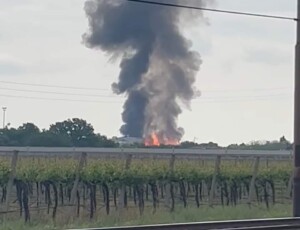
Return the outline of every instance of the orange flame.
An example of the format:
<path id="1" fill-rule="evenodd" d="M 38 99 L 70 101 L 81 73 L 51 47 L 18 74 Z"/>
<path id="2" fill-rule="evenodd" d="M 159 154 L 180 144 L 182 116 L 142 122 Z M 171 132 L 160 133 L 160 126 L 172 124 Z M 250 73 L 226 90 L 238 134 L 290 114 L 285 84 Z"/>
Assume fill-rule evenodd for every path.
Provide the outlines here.
<path id="1" fill-rule="evenodd" d="M 144 141 L 145 146 L 154 146 L 167 145 L 174 146 L 179 145 L 179 140 L 167 138 L 164 138 L 162 141 L 157 134 L 153 132 L 150 136 L 146 137 Z"/>
<path id="2" fill-rule="evenodd" d="M 146 138 L 144 142 L 145 146 L 160 146 L 160 142 L 158 137 L 156 133 L 153 132 L 150 136 Z"/>
<path id="3" fill-rule="evenodd" d="M 151 134 L 152 142 L 153 146 L 160 146 L 160 144 L 158 136 L 154 133 Z"/>

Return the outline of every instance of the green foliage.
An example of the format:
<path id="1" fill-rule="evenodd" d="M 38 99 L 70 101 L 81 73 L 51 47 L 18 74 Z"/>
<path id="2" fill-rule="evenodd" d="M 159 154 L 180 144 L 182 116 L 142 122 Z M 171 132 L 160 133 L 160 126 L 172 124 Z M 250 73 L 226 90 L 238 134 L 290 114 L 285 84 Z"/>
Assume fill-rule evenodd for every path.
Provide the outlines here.
<path id="1" fill-rule="evenodd" d="M 0 185 L 1 187 L 7 184 L 9 176 L 10 170 L 8 164 L 9 163 L 3 160 L 1 160 L 0 163 Z"/>
<path id="2" fill-rule="evenodd" d="M 44 131 L 44 132 L 34 135 L 30 136 L 27 140 L 27 146 L 31 146 L 50 147 L 70 147 L 72 146 L 72 142 L 71 141 L 68 137 L 52 133 L 48 131 Z"/>
<path id="3" fill-rule="evenodd" d="M 86 146 L 93 147 L 97 145 L 97 137 L 91 124 L 89 124 L 84 120 L 76 118 L 72 118 L 74 119 L 69 119 L 62 122 L 57 122 L 54 124 L 50 126 L 49 132 L 60 136 L 69 138 L 70 139 L 73 146 L 88 147 Z"/>
<path id="4" fill-rule="evenodd" d="M 292 148 L 292 143 L 290 143 L 283 135 L 279 140 L 271 141 L 253 141 L 248 144 L 243 143 L 241 144 L 232 144 L 224 148 L 228 149 L 239 150 L 291 150 Z M 207 143 L 201 143 L 201 144 L 193 142 L 187 141 L 180 143 L 179 149 L 180 148 L 190 148 L 211 149 L 218 149 L 222 148 L 216 143 L 211 142 Z"/>
<path id="5" fill-rule="evenodd" d="M 98 184 L 105 183 L 115 186 L 123 184 L 130 186 L 140 184 L 147 184 L 153 182 L 165 182 L 169 181 L 176 182 L 184 181 L 189 183 L 196 184 L 205 181 L 209 182 L 212 178 L 214 171 L 214 164 L 213 162 L 200 166 L 199 162 L 189 161 L 178 161 L 175 165 L 174 171 L 170 173 L 167 161 L 156 161 L 152 160 L 142 161 L 134 161 L 128 171 L 123 170 L 123 161 L 119 160 L 93 160 L 85 167 L 81 173 L 81 180 L 86 183 Z M 28 182 L 38 182 L 51 181 L 57 183 L 72 184 L 75 177 L 75 170 L 78 162 L 74 160 L 57 160 L 52 159 L 36 161 L 38 160 L 23 159 L 18 165 L 16 179 Z M 245 162 L 237 164 L 233 162 L 223 162 L 218 179 L 220 183 L 224 182 L 229 183 L 233 182 L 241 184 L 250 182 L 252 175 L 252 167 L 251 162 Z M 279 162 L 266 167 L 260 167 L 257 179 L 259 181 L 280 181 L 286 184 L 290 177 L 291 173 L 291 168 L 289 163 Z M 0 184 L 4 184 L 8 181 L 9 168 L 9 164 L 5 161 L 0 161 Z"/>
<path id="6" fill-rule="evenodd" d="M 180 145 L 181 148 L 195 148 L 212 149 L 217 149 L 221 148 L 217 143 L 211 142 L 207 143 L 203 143 L 199 144 L 194 142 L 188 141 L 184 141 L 186 142 L 182 142 Z"/>
<path id="7" fill-rule="evenodd" d="M 167 185 L 171 185 L 169 190 L 174 204 L 181 201 L 186 208 L 189 197 L 194 196 L 197 206 L 200 207 L 199 196 L 199 192 L 201 201 L 206 198 L 211 186 L 214 173 L 214 160 L 199 161 L 179 160 L 175 161 L 174 169 L 170 171 L 169 164 L 169 160 L 145 160 L 133 159 L 129 169 L 124 170 L 124 161 L 116 159 L 105 160 L 101 159 L 89 159 L 80 173 L 80 184 L 86 192 L 90 194 L 89 198 L 91 203 L 96 202 L 96 197 L 97 188 L 102 188 L 102 192 L 105 198 L 104 202 L 107 214 L 110 214 L 109 203 L 110 197 L 114 196 L 114 202 L 116 202 L 117 192 L 122 188 L 138 199 L 139 210 L 144 207 L 144 192 L 148 197 L 149 188 L 153 198 L 152 203 L 155 208 L 160 199 L 159 195 L 167 191 Z M 78 160 L 62 158 L 47 158 L 46 159 L 36 158 L 21 158 L 18 162 L 14 184 L 18 191 L 26 192 L 25 196 L 29 195 L 27 189 L 41 186 L 45 194 L 51 193 L 51 190 L 56 191 L 60 189 L 60 196 L 55 191 L 52 195 L 56 201 L 59 199 L 70 199 L 70 192 L 76 176 L 76 170 L 78 166 Z M 216 188 L 220 191 L 221 202 L 223 206 L 236 205 L 240 204 L 243 198 L 249 194 L 249 187 L 252 176 L 252 161 L 235 161 L 223 160 L 221 166 L 220 171 L 216 179 Z M 279 161 L 270 163 L 268 162 L 262 162 L 255 184 L 256 197 L 258 203 L 265 202 L 267 209 L 272 204 L 277 203 L 275 198 L 278 195 L 278 187 L 276 192 L 275 184 L 279 184 L 287 187 L 289 179 L 291 175 L 291 169 L 288 162 Z M 0 162 L 0 188 L 4 191 L 7 184 L 10 170 L 8 162 L 4 160 Z M 53 208 L 53 217 L 54 219 L 57 206 L 57 202 Z M 50 201 L 47 197 L 44 202 L 50 207 Z M 29 209 L 24 207 L 24 212 L 29 213 Z M 24 199 L 24 194 L 22 200 L 28 203 L 28 199 Z M 29 215 L 25 216 L 25 222 Z M 279 192 L 283 192 L 280 188 Z"/>
<path id="8" fill-rule="evenodd" d="M 292 148 L 292 144 L 288 141 L 286 140 L 284 136 L 280 138 L 279 141 L 275 140 L 276 141 L 253 141 L 249 144 L 239 144 L 241 145 L 233 144 L 228 146 L 228 149 L 233 149 L 252 150 L 291 150 Z"/>
<path id="9" fill-rule="evenodd" d="M 45 130 L 41 131 L 37 126 L 31 123 L 26 123 L 17 128 L 7 128 L 0 130 L 0 146 L 32 146 L 55 147 L 71 147 L 75 146 L 82 147 L 117 147 L 116 143 L 105 136 L 99 134 L 95 134 L 92 125 L 81 119 L 73 118 L 61 122 L 57 122 L 50 126 L 49 130 Z"/>

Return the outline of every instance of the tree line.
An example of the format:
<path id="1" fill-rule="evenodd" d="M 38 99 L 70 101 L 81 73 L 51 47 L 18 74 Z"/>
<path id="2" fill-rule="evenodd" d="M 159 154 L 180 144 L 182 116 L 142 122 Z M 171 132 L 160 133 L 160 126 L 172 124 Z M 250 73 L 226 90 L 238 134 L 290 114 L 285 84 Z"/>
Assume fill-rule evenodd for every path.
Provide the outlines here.
<path id="1" fill-rule="evenodd" d="M 213 142 L 205 143 L 198 144 L 198 143 L 188 141 L 184 142 L 181 143 L 181 147 L 188 148 L 193 148 L 214 149 L 222 149 L 227 148 L 225 149 L 248 150 L 292 150 L 293 146 L 294 145 L 283 136 L 278 140 L 270 141 L 253 141 L 249 143 L 245 144 L 246 143 L 238 144 L 232 144 L 225 147 L 222 147 L 218 145 L 219 144 Z"/>
<path id="2" fill-rule="evenodd" d="M 0 146 L 32 146 L 55 147 L 118 147 L 117 143 L 103 135 L 95 134 L 93 126 L 86 121 L 78 118 L 74 118 L 70 119 L 50 125 L 49 129 L 45 129 L 41 130 L 33 123 L 25 123 L 17 128 L 7 128 L 1 129 L 0 134 Z"/>
<path id="3" fill-rule="evenodd" d="M 107 136 L 95 133 L 93 126 L 85 120 L 77 118 L 71 118 L 73 119 L 68 119 L 61 122 L 57 122 L 53 124 L 47 129 L 40 130 L 34 123 L 25 123 L 17 128 L 13 128 L 5 127 L 4 129 L 0 129 L 0 146 L 29 146 L 52 147 L 120 147 L 115 138 L 110 139 Z M 234 144 L 224 147 L 219 146 L 218 144 L 213 142 L 205 143 L 199 143 L 188 141 L 183 142 L 175 148 L 190 148 L 213 149 L 220 149 L 224 148 L 231 149 L 254 150 L 290 150 L 294 146 L 283 135 L 279 140 L 271 141 L 254 141 L 247 144 L 244 143 L 240 144 Z M 141 143 L 134 144 L 130 144 L 121 147 L 133 147 L 137 148 L 142 147 L 146 147 Z M 160 146 L 160 148 L 170 148 L 170 146 Z"/>

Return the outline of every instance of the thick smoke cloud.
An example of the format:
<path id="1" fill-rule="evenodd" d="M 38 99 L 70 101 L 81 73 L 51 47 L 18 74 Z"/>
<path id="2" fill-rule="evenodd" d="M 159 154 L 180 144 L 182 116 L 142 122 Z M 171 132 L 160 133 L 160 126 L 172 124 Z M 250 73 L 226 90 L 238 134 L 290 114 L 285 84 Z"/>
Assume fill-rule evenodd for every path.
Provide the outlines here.
<path id="1" fill-rule="evenodd" d="M 129 2 L 125 0 L 88 0 L 85 4 L 85 10 L 89 23 L 89 31 L 83 35 L 83 40 L 87 47 L 100 49 L 113 56 L 121 57 L 120 70 L 118 82 L 112 84 L 113 91 L 118 94 L 126 94 L 127 98 L 122 116 L 124 123 L 120 130 L 124 135 L 135 137 L 146 137 L 153 132 L 158 133 L 160 140 L 180 140 L 183 134 L 183 129 L 177 127 L 177 117 L 182 111 L 178 102 L 184 103 L 187 107 L 196 93 L 193 87 L 195 76 L 201 63 L 199 54 L 190 50 L 190 42 L 184 38 L 179 29 L 179 19 L 189 19 L 192 12 L 178 8 L 151 5 Z M 190 2 L 194 5 L 204 5 L 204 1 L 154 0 L 159 2 L 184 3 Z"/>

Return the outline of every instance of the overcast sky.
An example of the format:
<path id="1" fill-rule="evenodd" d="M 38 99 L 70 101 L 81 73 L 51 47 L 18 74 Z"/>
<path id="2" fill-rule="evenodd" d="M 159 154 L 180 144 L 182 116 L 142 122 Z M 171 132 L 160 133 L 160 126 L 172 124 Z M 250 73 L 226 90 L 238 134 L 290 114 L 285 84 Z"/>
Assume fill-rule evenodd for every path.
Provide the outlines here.
<path id="1" fill-rule="evenodd" d="M 82 43 L 82 34 L 88 30 L 88 23 L 83 8 L 84 0 L 0 0 L 0 107 L 7 106 L 7 120 L 14 128 L 26 122 L 33 122 L 41 128 L 48 128 L 49 124 L 69 118 L 76 117 L 85 119 L 93 125 L 96 131 L 111 137 L 120 136 L 119 129 L 122 123 L 121 117 L 123 97 L 113 95 L 110 84 L 116 80 L 119 70 L 119 62 L 109 62 L 108 57 L 100 51 L 86 48 Z M 289 21 L 248 17 L 204 12 L 205 20 L 200 20 L 182 30 L 193 43 L 193 48 L 201 54 L 203 63 L 197 77 L 196 87 L 202 92 L 202 96 L 192 102 L 191 110 L 184 110 L 178 122 L 185 130 L 184 140 L 195 140 L 199 142 L 213 141 L 222 144 L 249 142 L 253 140 L 274 140 L 284 135 L 291 140 L 293 136 L 293 88 L 295 29 L 295 22 Z M 278 15 L 296 17 L 296 0 L 218 0 L 211 6 L 219 9 L 234 10 Z M 26 85 L 22 83 L 85 88 L 90 89 L 69 89 Z M 44 100 L 54 98 L 59 100 Z"/>

